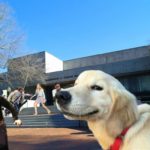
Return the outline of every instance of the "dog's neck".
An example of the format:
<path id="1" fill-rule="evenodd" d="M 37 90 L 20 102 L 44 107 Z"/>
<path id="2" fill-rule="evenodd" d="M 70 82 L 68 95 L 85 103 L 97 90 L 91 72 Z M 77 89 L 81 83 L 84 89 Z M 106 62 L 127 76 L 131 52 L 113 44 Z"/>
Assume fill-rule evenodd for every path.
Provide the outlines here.
<path id="1" fill-rule="evenodd" d="M 124 129 L 129 127 L 136 122 L 138 115 L 136 113 L 129 116 L 127 113 L 126 109 L 123 110 L 119 110 L 121 111 L 121 113 L 119 112 L 115 113 L 108 118 L 110 119 L 97 120 L 93 121 L 88 121 L 88 125 L 89 127 L 92 131 L 94 135 L 97 139 L 99 143 L 102 147 L 104 149 L 108 150 L 113 143 L 116 137 L 121 134 L 121 133 Z M 134 115 L 134 120 L 133 117 L 133 116 L 132 115 Z M 132 119 L 130 118 L 131 117 L 132 117 Z M 122 112 L 123 111 L 125 112 Z M 121 119 L 122 118 L 124 119 Z"/>
<path id="2" fill-rule="evenodd" d="M 109 122 L 106 124 L 107 123 L 104 121 L 100 121 L 102 122 L 88 122 L 89 127 L 92 131 L 94 135 L 97 139 L 99 143 L 102 147 L 104 150 L 108 150 L 110 147 L 114 142 L 115 138 L 119 135 L 120 135 L 123 130 L 122 126 L 121 128 L 122 125 L 121 125 L 117 127 L 114 122 L 113 124 Z M 117 120 L 116 122 L 118 122 Z M 110 125 L 106 125 L 108 124 Z"/>
<path id="3" fill-rule="evenodd" d="M 98 121 L 88 121 L 88 125 L 90 129 L 93 133 L 100 145 L 101 145 L 103 149 L 109 149 L 110 145 L 113 143 L 114 139 L 114 137 L 110 136 L 110 135 L 106 128 L 105 124 L 106 123 L 102 121 L 96 122 Z"/>

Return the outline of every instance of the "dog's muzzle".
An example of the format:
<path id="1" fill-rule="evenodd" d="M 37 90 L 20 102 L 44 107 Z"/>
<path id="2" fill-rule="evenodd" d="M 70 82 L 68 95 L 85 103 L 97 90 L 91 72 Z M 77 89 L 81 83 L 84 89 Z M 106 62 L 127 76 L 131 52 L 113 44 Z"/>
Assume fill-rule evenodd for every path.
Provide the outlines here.
<path id="1" fill-rule="evenodd" d="M 69 103 L 70 103 L 71 99 L 71 94 L 67 91 L 61 91 L 57 92 L 55 96 L 57 100 L 57 102 L 60 106 L 65 105 Z"/>

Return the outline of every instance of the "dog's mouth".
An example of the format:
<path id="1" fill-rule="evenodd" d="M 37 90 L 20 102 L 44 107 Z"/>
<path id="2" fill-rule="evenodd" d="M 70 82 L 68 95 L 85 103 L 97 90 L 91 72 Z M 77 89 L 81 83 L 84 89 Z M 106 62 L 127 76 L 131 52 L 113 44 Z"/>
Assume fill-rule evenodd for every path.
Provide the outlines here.
<path id="1" fill-rule="evenodd" d="M 57 103 L 56 102 L 57 109 L 63 114 L 67 117 L 69 117 L 71 119 L 77 119 L 86 120 L 90 118 L 95 116 L 96 114 L 100 112 L 100 110 L 96 107 L 91 106 L 87 105 L 83 104 L 85 105 L 79 104 L 72 105 L 66 106 L 67 105 L 63 106 L 62 106 Z"/>
<path id="2" fill-rule="evenodd" d="M 75 118 L 83 118 L 91 116 L 98 113 L 99 111 L 98 110 L 94 110 L 90 112 L 85 113 L 77 114 L 70 112 L 69 112 L 65 110 L 61 110 L 61 112 L 65 115 Z"/>

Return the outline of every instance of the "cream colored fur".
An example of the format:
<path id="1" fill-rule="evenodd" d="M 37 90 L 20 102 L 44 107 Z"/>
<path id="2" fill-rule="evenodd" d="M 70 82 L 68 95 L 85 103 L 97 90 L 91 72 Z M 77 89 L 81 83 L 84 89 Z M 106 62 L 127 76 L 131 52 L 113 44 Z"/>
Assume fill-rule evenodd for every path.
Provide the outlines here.
<path id="1" fill-rule="evenodd" d="M 104 150 L 108 150 L 113 143 L 116 137 L 121 133 L 124 128 L 130 127 L 125 137 L 122 145 L 120 150 L 150 150 L 150 105 L 144 104 L 137 106 L 135 96 L 125 89 L 121 83 L 116 79 L 110 75 L 98 70 L 92 70 L 90 71 L 86 71 L 80 74 L 75 83 L 75 86 L 65 90 L 70 93 L 72 97 L 71 102 L 64 107 L 57 104 L 59 110 L 63 112 L 69 112 L 65 116 L 68 118 L 81 119 L 87 121 L 89 127 L 100 144 Z M 101 90 L 93 89 L 94 85 L 104 88 Z M 98 112 L 90 115 L 89 113 L 93 112 L 98 110 Z"/>

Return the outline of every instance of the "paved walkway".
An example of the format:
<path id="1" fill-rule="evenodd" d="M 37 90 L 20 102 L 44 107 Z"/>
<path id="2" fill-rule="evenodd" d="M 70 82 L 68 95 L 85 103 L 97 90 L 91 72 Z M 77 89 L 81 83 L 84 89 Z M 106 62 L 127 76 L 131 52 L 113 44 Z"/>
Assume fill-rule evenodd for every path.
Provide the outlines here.
<path id="1" fill-rule="evenodd" d="M 11 128 L 7 129 L 8 133 L 9 145 L 10 150 L 101 150 L 98 143 L 97 142 L 94 137 L 89 131 L 85 130 L 66 128 Z"/>

